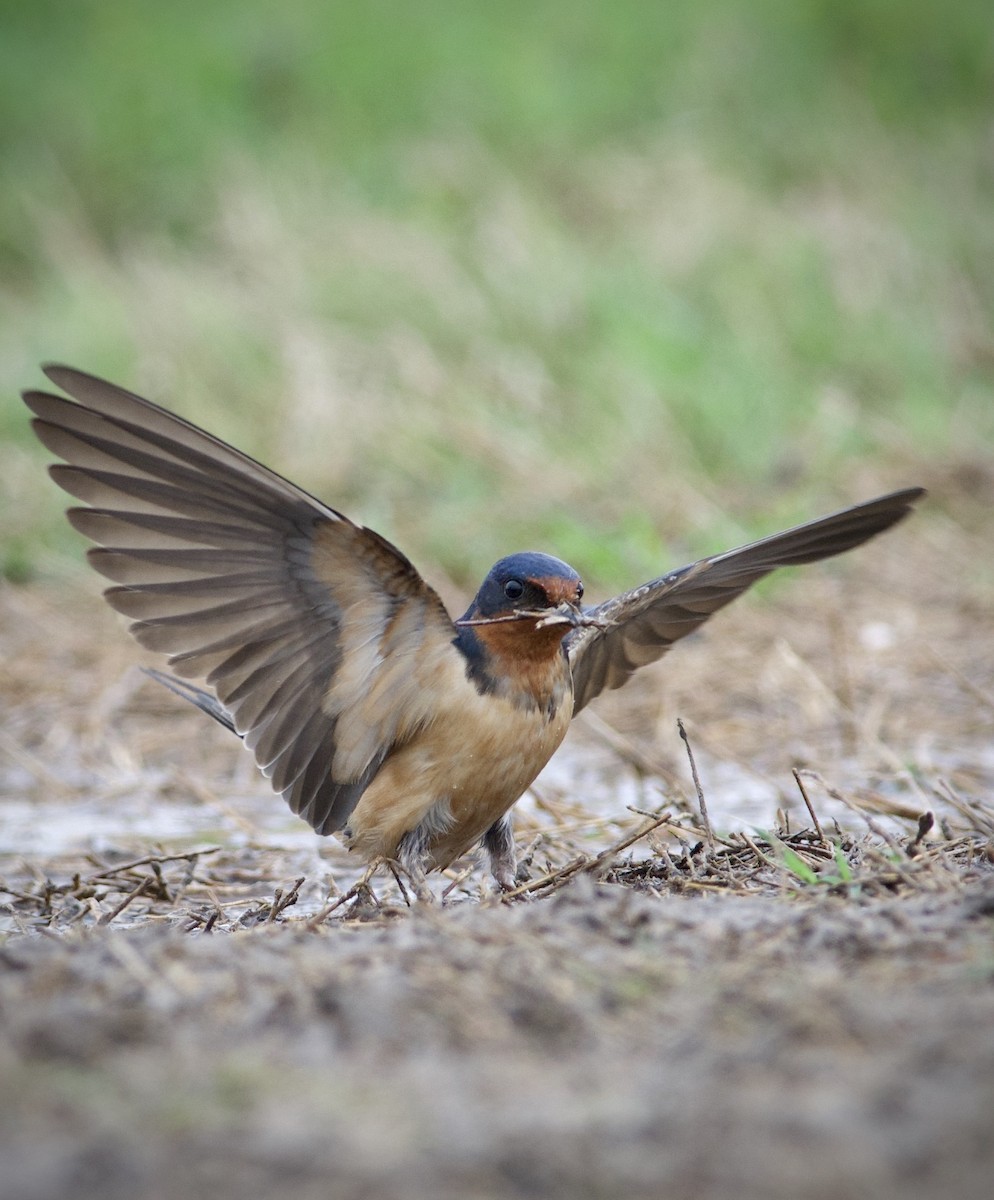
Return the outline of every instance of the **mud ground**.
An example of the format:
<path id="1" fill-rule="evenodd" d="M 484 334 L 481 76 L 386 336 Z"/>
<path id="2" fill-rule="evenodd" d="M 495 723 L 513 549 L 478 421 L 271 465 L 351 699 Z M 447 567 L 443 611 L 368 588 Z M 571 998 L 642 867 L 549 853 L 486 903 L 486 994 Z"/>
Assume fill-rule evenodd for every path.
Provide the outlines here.
<path id="1" fill-rule="evenodd" d="M 972 507 L 966 520 L 937 516 L 917 526 L 914 553 L 894 538 L 830 571 L 805 571 L 767 595 L 743 601 L 578 727 L 520 811 L 521 897 L 498 900 L 470 860 L 437 882 L 435 906 L 408 904 L 397 881 L 380 873 L 366 882 L 346 856 L 283 813 L 231 739 L 148 684 L 133 666 L 140 656 L 84 577 L 78 586 L 0 590 L 3 725 L 0 737 L 0 1198 L 12 1200 L 216 1197 L 655 1197 L 989 1197 L 994 1161 L 994 586 L 989 567 L 990 528 Z M 705 822 L 675 723 L 681 716 L 691 739 L 709 812 Z M 798 765 L 813 811 L 807 810 L 790 769 Z"/>

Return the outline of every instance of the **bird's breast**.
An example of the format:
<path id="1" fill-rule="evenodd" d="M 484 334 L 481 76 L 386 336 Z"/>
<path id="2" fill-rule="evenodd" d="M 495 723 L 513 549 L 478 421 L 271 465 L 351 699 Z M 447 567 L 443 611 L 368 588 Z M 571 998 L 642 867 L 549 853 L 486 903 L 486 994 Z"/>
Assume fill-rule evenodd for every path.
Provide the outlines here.
<path id="1" fill-rule="evenodd" d="M 405 744 L 392 751 L 349 818 L 350 847 L 366 858 L 394 855 L 401 837 L 421 826 L 430 832 L 428 866 L 444 867 L 478 841 L 486 831 L 521 796 L 562 742 L 573 714 L 569 669 L 563 657 L 542 688 L 543 703 L 523 703 L 516 694 L 482 690 L 471 679 L 462 656 L 455 652 L 441 666 L 431 686 L 434 694 L 431 719 Z"/>

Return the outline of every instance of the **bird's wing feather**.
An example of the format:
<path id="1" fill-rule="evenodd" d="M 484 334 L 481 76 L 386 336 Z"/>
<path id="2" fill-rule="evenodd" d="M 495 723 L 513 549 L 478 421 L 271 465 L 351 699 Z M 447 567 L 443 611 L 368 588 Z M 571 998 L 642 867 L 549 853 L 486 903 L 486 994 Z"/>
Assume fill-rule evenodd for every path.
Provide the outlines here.
<path id="1" fill-rule="evenodd" d="M 869 501 L 737 549 L 702 560 L 661 577 L 587 611 L 603 625 L 579 627 L 566 642 L 574 683 L 574 712 L 578 712 L 600 692 L 621 686 L 635 670 L 662 657 L 674 642 L 696 630 L 709 617 L 775 568 L 817 561 L 848 550 L 890 527 L 909 513 L 913 502 L 925 493 L 923 488 L 910 488 Z"/>
<path id="2" fill-rule="evenodd" d="M 427 720 L 423 683 L 414 666 L 447 651 L 456 632 L 440 600 L 404 555 L 379 535 L 347 519 L 255 461 L 175 415 L 111 384 L 66 367 L 48 367 L 46 375 L 77 402 L 36 390 L 24 393 L 38 437 L 63 463 L 49 469 L 61 487 L 88 506 L 68 513 L 75 528 L 99 545 L 88 552 L 93 566 L 117 585 L 104 592 L 110 605 L 132 619 L 131 632 L 148 648 L 164 653 L 179 676 L 203 678 L 277 791 L 322 834 L 341 828 L 390 750 Z"/>

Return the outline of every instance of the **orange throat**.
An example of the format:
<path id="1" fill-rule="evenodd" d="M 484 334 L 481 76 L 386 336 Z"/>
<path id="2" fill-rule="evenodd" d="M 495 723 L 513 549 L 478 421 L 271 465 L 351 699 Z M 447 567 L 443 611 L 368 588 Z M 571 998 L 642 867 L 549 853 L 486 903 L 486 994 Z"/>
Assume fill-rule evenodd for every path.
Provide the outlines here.
<path id="1" fill-rule="evenodd" d="M 551 713 L 557 710 L 569 689 L 570 673 L 562 642 L 570 627 L 561 623 L 540 626 L 538 618 L 522 618 L 521 620 L 477 626 L 473 632 L 485 655 L 487 675 L 498 685 L 497 689 L 511 699 L 518 699 Z"/>

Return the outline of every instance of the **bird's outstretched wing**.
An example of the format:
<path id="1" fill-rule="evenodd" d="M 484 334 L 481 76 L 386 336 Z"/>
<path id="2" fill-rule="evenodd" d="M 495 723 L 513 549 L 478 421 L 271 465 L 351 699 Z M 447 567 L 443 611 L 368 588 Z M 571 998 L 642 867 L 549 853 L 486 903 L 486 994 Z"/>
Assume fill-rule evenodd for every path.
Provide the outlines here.
<path id="1" fill-rule="evenodd" d="M 776 568 L 813 562 L 853 548 L 904 518 L 925 489 L 911 488 L 878 498 L 730 551 L 695 562 L 585 611 L 602 625 L 581 627 L 570 634 L 566 644 L 574 680 L 574 714 L 602 691 L 620 687 L 635 670 L 659 659 L 675 641 L 693 632 L 714 613 Z"/>
<path id="2" fill-rule="evenodd" d="M 272 784 L 320 834 L 341 828 L 392 747 L 408 738 L 426 717 L 419 665 L 446 651 L 456 632 L 441 601 L 404 555 L 379 535 L 352 522 L 245 455 L 157 405 L 99 379 L 66 367 L 50 366 L 45 374 L 77 402 L 35 390 L 24 394 L 39 440 L 66 463 L 49 468 L 56 483 L 88 506 L 68 511 L 72 526 L 100 545 L 88 552 L 93 567 L 118 585 L 104 592 L 111 606 L 132 619 L 131 631 L 142 645 L 165 654 L 178 675 L 204 678 Z"/>

